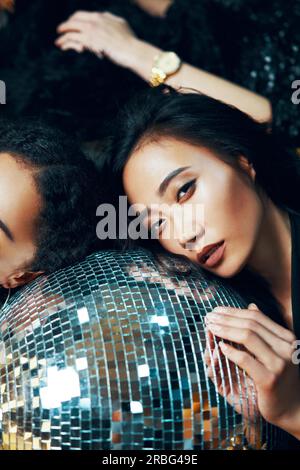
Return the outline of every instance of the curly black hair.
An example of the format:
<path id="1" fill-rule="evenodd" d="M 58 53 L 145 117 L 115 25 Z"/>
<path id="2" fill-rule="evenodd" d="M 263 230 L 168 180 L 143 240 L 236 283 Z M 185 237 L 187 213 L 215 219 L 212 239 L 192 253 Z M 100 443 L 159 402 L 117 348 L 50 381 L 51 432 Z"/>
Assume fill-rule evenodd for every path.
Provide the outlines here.
<path id="1" fill-rule="evenodd" d="M 85 158 L 77 144 L 59 130 L 35 119 L 24 119 L 20 122 L 15 120 L 1 119 L 0 124 L 0 154 L 5 152 L 11 155 L 32 171 L 34 180 L 42 201 L 42 207 L 36 225 L 36 253 L 34 258 L 27 268 L 34 271 L 52 272 L 82 259 L 92 250 L 96 243 L 96 211 L 98 200 L 97 188 L 99 184 L 96 170 L 93 163 Z"/>

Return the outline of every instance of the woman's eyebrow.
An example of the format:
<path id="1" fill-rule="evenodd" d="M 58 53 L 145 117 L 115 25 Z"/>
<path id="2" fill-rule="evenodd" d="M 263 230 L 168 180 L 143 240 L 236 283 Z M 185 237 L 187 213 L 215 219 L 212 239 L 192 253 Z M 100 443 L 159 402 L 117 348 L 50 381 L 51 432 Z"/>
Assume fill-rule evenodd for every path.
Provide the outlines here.
<path id="1" fill-rule="evenodd" d="M 160 185 L 158 190 L 158 194 L 159 196 L 163 196 L 167 189 L 170 183 L 177 175 L 186 170 L 190 168 L 190 166 L 185 166 L 187 167 L 181 167 L 169 173 L 164 179 Z"/>

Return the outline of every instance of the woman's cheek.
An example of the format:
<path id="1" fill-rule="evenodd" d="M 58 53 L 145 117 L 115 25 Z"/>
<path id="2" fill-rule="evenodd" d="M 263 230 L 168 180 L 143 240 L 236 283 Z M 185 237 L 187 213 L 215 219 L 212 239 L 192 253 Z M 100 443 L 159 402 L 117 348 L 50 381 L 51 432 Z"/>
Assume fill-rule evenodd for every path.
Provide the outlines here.
<path id="1" fill-rule="evenodd" d="M 240 230 L 246 221 L 244 217 L 251 217 L 257 208 L 257 196 L 255 192 L 235 170 L 231 168 L 219 172 L 217 168 L 214 174 L 211 174 L 209 179 L 203 182 L 202 189 L 203 193 L 201 197 L 203 202 L 206 222 L 208 227 L 215 228 L 216 232 L 222 237 L 222 234 L 218 232 L 224 230 L 239 226 Z"/>
<path id="2" fill-rule="evenodd" d="M 184 251 L 177 240 L 173 238 L 170 238 L 168 234 L 168 238 L 167 235 L 165 238 L 161 237 L 160 242 L 161 246 L 167 251 L 170 253 L 177 254 L 184 254 Z"/>

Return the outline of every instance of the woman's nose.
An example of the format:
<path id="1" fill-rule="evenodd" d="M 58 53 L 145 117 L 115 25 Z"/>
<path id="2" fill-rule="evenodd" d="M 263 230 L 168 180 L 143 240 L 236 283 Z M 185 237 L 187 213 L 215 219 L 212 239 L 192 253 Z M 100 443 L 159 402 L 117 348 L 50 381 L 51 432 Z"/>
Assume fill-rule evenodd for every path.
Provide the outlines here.
<path id="1" fill-rule="evenodd" d="M 191 213 L 191 211 L 185 210 L 189 208 L 180 207 L 177 212 L 173 214 L 170 221 L 170 225 L 174 231 L 174 238 L 178 241 L 181 248 L 192 251 L 200 243 L 200 239 L 204 236 L 205 231 L 203 222 L 202 218 L 201 220 L 197 219 L 197 214 Z"/>
<path id="2" fill-rule="evenodd" d="M 189 238 L 181 239 L 179 241 L 180 246 L 184 249 L 192 250 L 195 245 L 196 244 L 198 240 L 198 236 L 197 235 Z"/>
<path id="3" fill-rule="evenodd" d="M 196 232 L 194 231 L 187 236 L 185 236 L 179 237 L 179 243 L 182 248 L 191 251 L 193 251 L 199 248 L 200 248 L 200 244 L 202 243 L 201 239 L 204 237 L 205 231 L 204 227 L 202 225 Z"/>

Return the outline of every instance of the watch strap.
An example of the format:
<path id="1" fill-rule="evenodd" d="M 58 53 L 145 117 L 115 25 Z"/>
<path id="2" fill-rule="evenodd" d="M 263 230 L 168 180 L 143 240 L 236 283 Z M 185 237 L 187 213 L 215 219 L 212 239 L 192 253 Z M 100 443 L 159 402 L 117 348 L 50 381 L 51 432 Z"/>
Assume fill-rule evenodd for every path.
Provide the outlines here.
<path id="1" fill-rule="evenodd" d="M 167 77 L 166 73 L 164 72 L 160 69 L 156 67 L 152 67 L 150 80 L 150 84 L 153 88 L 154 87 L 161 85 L 164 82 Z"/>

